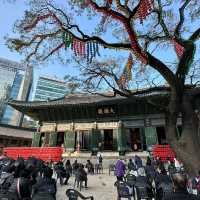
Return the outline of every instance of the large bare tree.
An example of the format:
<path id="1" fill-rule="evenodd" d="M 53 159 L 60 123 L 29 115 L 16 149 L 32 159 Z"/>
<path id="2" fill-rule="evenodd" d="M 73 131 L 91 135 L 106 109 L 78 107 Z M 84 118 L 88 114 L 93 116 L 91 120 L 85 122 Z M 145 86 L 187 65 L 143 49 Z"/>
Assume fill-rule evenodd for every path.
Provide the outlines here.
<path id="1" fill-rule="evenodd" d="M 124 51 L 132 54 L 134 62 L 132 69 L 133 74 L 138 71 L 143 73 L 149 69 L 148 77 L 144 80 L 151 80 L 152 86 L 141 90 L 133 90 L 123 84 L 115 84 L 109 86 L 114 90 L 114 94 L 118 94 L 126 96 L 130 96 L 147 93 L 151 91 L 159 92 L 166 91 L 170 94 L 167 105 L 163 108 L 166 115 L 166 133 L 168 141 L 176 152 L 178 157 L 183 161 L 190 172 L 197 172 L 200 167 L 200 155 L 199 151 L 200 143 L 198 134 L 199 122 L 195 105 L 195 99 L 200 95 L 200 90 L 197 86 L 198 80 L 197 72 L 199 72 L 197 62 L 194 61 L 199 59 L 198 48 L 198 42 L 200 34 L 200 23 L 198 19 L 200 14 L 200 0 L 100 0 L 96 1 L 92 0 L 69 0 L 65 1 L 37 0 L 33 0 L 28 3 L 30 3 L 30 9 L 25 12 L 24 18 L 16 22 L 15 27 L 15 31 L 19 34 L 19 38 L 8 38 L 8 43 L 9 47 L 18 51 L 26 56 L 26 61 L 38 63 L 41 63 L 50 59 L 61 58 L 65 56 L 64 50 L 71 46 L 80 63 L 84 64 L 89 63 L 86 67 L 92 78 L 96 78 L 101 76 L 100 80 L 104 80 L 108 85 L 111 79 L 115 79 L 115 83 L 119 83 L 120 77 L 112 62 L 110 70 L 106 69 L 105 65 L 100 65 L 100 75 L 97 68 L 90 68 L 90 63 L 95 62 L 94 57 L 98 55 L 99 51 L 99 47 L 109 55 L 115 55 L 116 63 L 120 62 L 120 55 L 124 55 Z M 181 115 L 182 119 L 182 133 L 181 137 L 177 138 L 177 119 Z M 134 76 L 136 80 L 132 86 L 139 87 L 144 87 L 143 81 L 136 81 L 141 76 Z M 112 53 L 116 50 L 119 50 L 116 54 Z M 153 80 L 157 75 L 157 81 Z M 99 85 L 98 80 L 95 84 Z"/>

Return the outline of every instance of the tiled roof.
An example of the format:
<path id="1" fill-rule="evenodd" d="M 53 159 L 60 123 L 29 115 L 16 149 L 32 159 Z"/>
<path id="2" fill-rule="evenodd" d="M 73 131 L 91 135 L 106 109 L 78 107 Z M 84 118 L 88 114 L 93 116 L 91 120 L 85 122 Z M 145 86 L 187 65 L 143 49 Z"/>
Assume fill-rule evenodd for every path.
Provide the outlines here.
<path id="1" fill-rule="evenodd" d="M 33 101 L 28 102 L 12 100 L 9 101 L 8 104 L 14 107 L 22 106 L 25 107 L 49 107 L 54 106 L 67 105 L 71 106 L 72 105 L 83 104 L 101 103 L 112 102 L 116 100 L 120 100 L 125 99 L 127 98 L 119 96 L 115 97 L 107 97 L 99 95 L 78 94 L 77 94 L 71 94 L 62 98 L 54 100 L 46 101 Z"/>
<path id="2" fill-rule="evenodd" d="M 12 127 L 12 128 L 8 126 L 4 126 L 0 125 L 0 136 L 6 136 L 18 138 L 32 139 L 32 136 L 33 130 L 29 130 L 21 129 L 16 127 Z"/>

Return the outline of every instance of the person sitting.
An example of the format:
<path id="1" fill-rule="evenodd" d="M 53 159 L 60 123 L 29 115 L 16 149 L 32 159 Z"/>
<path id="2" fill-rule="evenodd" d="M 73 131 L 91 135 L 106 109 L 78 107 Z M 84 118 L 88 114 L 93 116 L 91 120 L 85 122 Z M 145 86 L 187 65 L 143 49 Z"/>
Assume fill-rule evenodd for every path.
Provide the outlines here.
<path id="1" fill-rule="evenodd" d="M 57 172 L 57 177 L 60 181 L 60 185 L 63 185 L 63 179 L 66 178 L 66 172 L 63 165 L 63 162 L 60 161 L 59 164 L 58 162 L 55 168 L 56 174 Z"/>
<path id="2" fill-rule="evenodd" d="M 167 174 L 166 170 L 163 168 L 160 169 L 162 170 L 158 169 L 158 171 L 155 177 L 155 186 L 158 187 L 160 187 L 158 186 L 162 183 L 167 183 L 165 184 L 170 183 L 171 183 L 171 179 L 170 178 Z"/>
<path id="3" fill-rule="evenodd" d="M 136 168 L 132 160 L 133 159 L 129 159 L 128 166 L 128 170 L 131 171 L 131 170 L 135 171 L 136 169 Z"/>
<path id="4" fill-rule="evenodd" d="M 173 174 L 176 173 L 176 168 L 173 160 L 171 160 L 169 166 L 168 167 L 168 171 L 171 176 Z"/>
<path id="5" fill-rule="evenodd" d="M 164 195 L 173 191 L 172 184 L 170 177 L 171 176 L 168 176 L 166 171 L 165 168 L 161 168 L 162 170 L 162 172 L 159 168 L 159 173 L 156 174 L 155 179 L 155 187 L 157 192 L 156 193 L 156 199 L 162 199 Z"/>
<path id="6" fill-rule="evenodd" d="M 90 160 L 87 160 L 87 163 L 85 167 L 87 168 L 88 172 L 89 173 L 94 174 L 94 167 Z"/>
<path id="7" fill-rule="evenodd" d="M 22 199 L 30 200 L 31 198 L 31 189 L 32 185 L 30 179 L 30 174 L 27 170 L 23 169 L 19 171 L 19 177 L 14 179 L 14 180 L 12 184 L 8 189 L 9 199 L 21 200 Z"/>
<path id="8" fill-rule="evenodd" d="M 79 167 L 79 165 L 77 161 L 76 159 L 72 165 L 73 174 L 75 174 Z"/>
<path id="9" fill-rule="evenodd" d="M 137 170 L 138 169 L 142 167 L 143 167 L 142 160 L 139 156 L 135 155 L 134 160 Z"/>
<path id="10" fill-rule="evenodd" d="M 67 160 L 65 164 L 65 170 L 69 172 L 71 176 L 72 172 L 72 166 L 70 162 L 70 160 Z"/>
<path id="11" fill-rule="evenodd" d="M 197 195 L 200 196 L 200 172 L 199 170 L 198 175 L 195 179 L 196 183 Z"/>
<path id="12" fill-rule="evenodd" d="M 165 200 L 181 200 L 179 199 L 184 200 L 200 200 L 200 197 L 197 196 L 192 194 L 189 194 L 187 190 L 187 176 L 185 174 L 177 173 L 175 174 L 173 174 L 172 177 L 174 192 L 170 193 L 169 193 L 162 199 Z"/>
<path id="13" fill-rule="evenodd" d="M 14 180 L 14 170 L 15 170 L 14 166 L 10 163 L 9 165 L 3 167 L 0 177 L 0 194 L 2 195 L 6 195 L 8 192 L 9 187 L 11 186 Z"/>
<path id="14" fill-rule="evenodd" d="M 67 185 L 68 183 L 68 181 L 72 173 L 72 167 L 70 161 L 71 160 L 67 160 L 66 164 L 65 165 L 65 169 L 66 171 L 65 176 L 65 180 L 64 184 Z"/>
<path id="15" fill-rule="evenodd" d="M 156 174 L 154 166 L 153 166 L 150 158 L 148 157 L 147 156 L 147 160 L 145 168 L 145 172 L 147 176 L 147 177 L 151 183 L 155 178 Z"/>
<path id="16" fill-rule="evenodd" d="M 75 174 L 75 180 L 74 187 L 77 181 L 77 187 L 80 186 L 80 191 L 82 186 L 82 184 L 81 186 L 82 182 L 85 182 L 85 188 L 87 188 L 87 180 L 88 180 L 86 171 L 84 170 L 84 166 L 81 164 L 79 164 L 79 166 Z"/>
<path id="17" fill-rule="evenodd" d="M 138 194 L 140 193 L 140 189 L 142 189 L 142 191 L 146 191 L 146 197 L 147 195 L 150 199 L 151 198 L 153 197 L 153 193 L 152 186 L 147 177 L 146 176 L 144 168 L 142 168 L 142 167 L 138 169 L 138 176 L 136 177 L 135 186 L 137 193 Z M 137 195 L 140 196 L 142 195 Z"/>
<path id="18" fill-rule="evenodd" d="M 33 189 L 32 200 L 39 200 L 44 198 L 51 200 L 55 200 L 56 198 L 56 194 L 57 190 L 56 183 L 55 179 L 52 179 L 53 171 L 53 170 L 48 167 L 47 166 L 43 173 L 43 177 L 40 177 L 37 181 L 37 182 L 33 187 Z"/>

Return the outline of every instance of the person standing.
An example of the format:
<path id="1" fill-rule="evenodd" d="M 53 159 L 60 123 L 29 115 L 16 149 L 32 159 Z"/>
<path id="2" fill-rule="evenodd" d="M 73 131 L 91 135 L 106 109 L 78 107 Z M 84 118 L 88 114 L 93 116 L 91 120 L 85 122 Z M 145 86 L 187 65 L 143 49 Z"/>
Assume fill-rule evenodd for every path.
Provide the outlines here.
<path id="1" fill-rule="evenodd" d="M 33 184 L 32 200 L 38 200 L 42 199 L 55 200 L 56 198 L 56 196 L 57 188 L 55 179 L 52 178 L 53 172 L 52 168 L 46 167 L 43 173 L 43 177 L 39 177 L 36 184 L 34 186 Z"/>
<path id="2" fill-rule="evenodd" d="M 122 181 L 125 173 L 125 165 L 122 159 L 119 159 L 116 164 L 115 167 L 115 174 L 117 178 L 118 181 Z"/>
<path id="3" fill-rule="evenodd" d="M 174 191 L 175 192 L 169 193 L 165 196 L 163 200 L 181 200 L 179 199 L 184 200 L 200 200 L 200 197 L 197 196 L 192 194 L 189 194 L 187 190 L 187 178 L 185 174 L 177 173 L 172 175 L 173 187 L 174 187 Z"/>

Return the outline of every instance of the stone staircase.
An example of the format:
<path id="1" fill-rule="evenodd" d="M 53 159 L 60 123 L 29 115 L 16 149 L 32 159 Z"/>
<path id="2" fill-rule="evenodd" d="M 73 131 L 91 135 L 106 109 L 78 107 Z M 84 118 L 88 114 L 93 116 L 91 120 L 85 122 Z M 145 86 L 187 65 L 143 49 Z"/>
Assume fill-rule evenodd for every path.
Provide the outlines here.
<path id="1" fill-rule="evenodd" d="M 140 156 L 144 162 L 149 154 L 145 151 L 141 152 L 130 152 L 125 154 L 125 156 L 119 156 L 119 153 L 117 152 L 101 152 L 97 153 L 102 155 L 101 156 L 103 157 L 103 168 L 107 170 L 110 164 L 115 164 L 118 159 L 121 158 L 123 158 L 128 164 L 128 160 L 136 155 Z M 81 163 L 86 164 L 86 161 L 89 160 L 94 164 L 97 162 L 97 156 L 93 156 L 92 157 L 91 152 L 76 152 L 70 153 L 66 152 L 62 154 L 62 155 L 64 162 L 69 159 L 71 163 L 73 163 L 75 159 L 76 160 Z"/>

